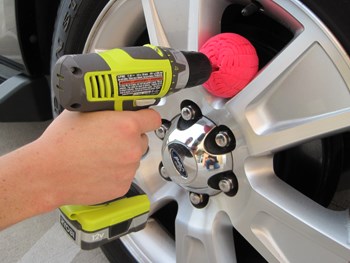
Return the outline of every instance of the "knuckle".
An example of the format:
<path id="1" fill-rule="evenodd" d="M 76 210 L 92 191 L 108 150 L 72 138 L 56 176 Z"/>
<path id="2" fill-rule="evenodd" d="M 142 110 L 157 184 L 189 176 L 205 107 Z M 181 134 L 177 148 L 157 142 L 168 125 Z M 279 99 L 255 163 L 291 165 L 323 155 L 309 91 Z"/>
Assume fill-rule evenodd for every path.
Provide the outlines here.
<path id="1" fill-rule="evenodd" d="M 130 135 L 134 136 L 135 134 L 139 134 L 139 124 L 137 122 L 130 120 L 129 120 L 123 124 L 122 129 Z"/>
<path id="2" fill-rule="evenodd" d="M 129 161 L 133 163 L 138 163 L 140 160 L 143 154 L 143 152 L 141 148 L 142 147 L 134 146 L 136 147 L 131 147 L 129 150 L 128 157 Z"/>
<path id="3" fill-rule="evenodd" d="M 142 140 L 143 139 L 145 144 L 148 145 L 149 143 L 149 139 L 147 135 L 145 134 L 142 136 Z"/>

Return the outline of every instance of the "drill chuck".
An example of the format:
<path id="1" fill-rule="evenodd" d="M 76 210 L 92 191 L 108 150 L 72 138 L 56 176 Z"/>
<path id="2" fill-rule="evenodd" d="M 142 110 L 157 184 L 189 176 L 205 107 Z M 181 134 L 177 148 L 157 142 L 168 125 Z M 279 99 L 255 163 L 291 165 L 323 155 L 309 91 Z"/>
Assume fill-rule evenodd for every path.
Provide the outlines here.
<path id="1" fill-rule="evenodd" d="M 191 52 L 181 51 L 181 52 L 185 57 L 187 61 L 188 64 L 189 76 L 186 86 L 185 85 L 186 88 L 201 85 L 206 82 L 209 78 L 212 72 L 212 67 L 210 62 L 207 56 L 202 53 L 198 52 Z"/>

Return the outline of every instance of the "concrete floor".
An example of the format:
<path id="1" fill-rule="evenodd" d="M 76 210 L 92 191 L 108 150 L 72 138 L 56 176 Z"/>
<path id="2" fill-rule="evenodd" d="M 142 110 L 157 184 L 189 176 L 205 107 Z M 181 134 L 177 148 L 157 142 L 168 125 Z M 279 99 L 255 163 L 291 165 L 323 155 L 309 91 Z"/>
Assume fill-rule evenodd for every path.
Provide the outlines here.
<path id="1" fill-rule="evenodd" d="M 62 263 L 77 263 L 81 262 L 88 263 L 92 262 L 105 263 L 109 262 L 100 249 L 88 251 L 81 250 L 67 235 L 61 228 L 58 222 L 57 210 L 53 212 L 25 220 L 0 232 L 0 262 L 9 263 L 13 263 L 17 262 L 24 263 Z M 49 121 L 44 123 L 0 123 L 0 155 L 5 154 L 37 138 L 42 133 L 49 123 Z"/>

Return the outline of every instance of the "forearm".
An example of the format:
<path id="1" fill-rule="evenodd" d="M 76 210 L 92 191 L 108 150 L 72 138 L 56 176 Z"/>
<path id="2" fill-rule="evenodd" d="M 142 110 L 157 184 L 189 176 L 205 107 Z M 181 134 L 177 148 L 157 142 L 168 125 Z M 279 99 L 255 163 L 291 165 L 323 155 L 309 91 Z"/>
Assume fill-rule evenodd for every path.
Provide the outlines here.
<path id="1" fill-rule="evenodd" d="M 0 158 L 0 229 L 2 229 L 32 216 L 50 211 L 54 209 L 56 205 L 55 194 L 52 188 L 47 185 L 51 182 L 45 177 L 45 167 L 49 167 L 48 159 L 38 146 L 38 142 L 34 142 Z M 39 168 L 38 163 L 42 164 Z"/>

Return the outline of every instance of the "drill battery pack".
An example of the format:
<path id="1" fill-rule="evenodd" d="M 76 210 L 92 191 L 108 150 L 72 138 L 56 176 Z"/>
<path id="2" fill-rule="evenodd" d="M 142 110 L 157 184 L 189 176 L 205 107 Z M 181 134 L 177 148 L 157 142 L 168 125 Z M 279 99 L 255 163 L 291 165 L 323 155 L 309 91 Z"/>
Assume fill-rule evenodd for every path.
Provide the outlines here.
<path id="1" fill-rule="evenodd" d="M 145 227 L 147 221 L 150 208 L 150 202 L 146 194 L 139 188 L 134 183 L 127 194 L 122 198 L 117 199 L 102 204 L 90 206 L 74 205 L 69 205 L 60 207 L 59 212 L 59 222 L 65 231 L 82 249 L 87 250 L 93 249 L 127 234 L 141 230 Z"/>

